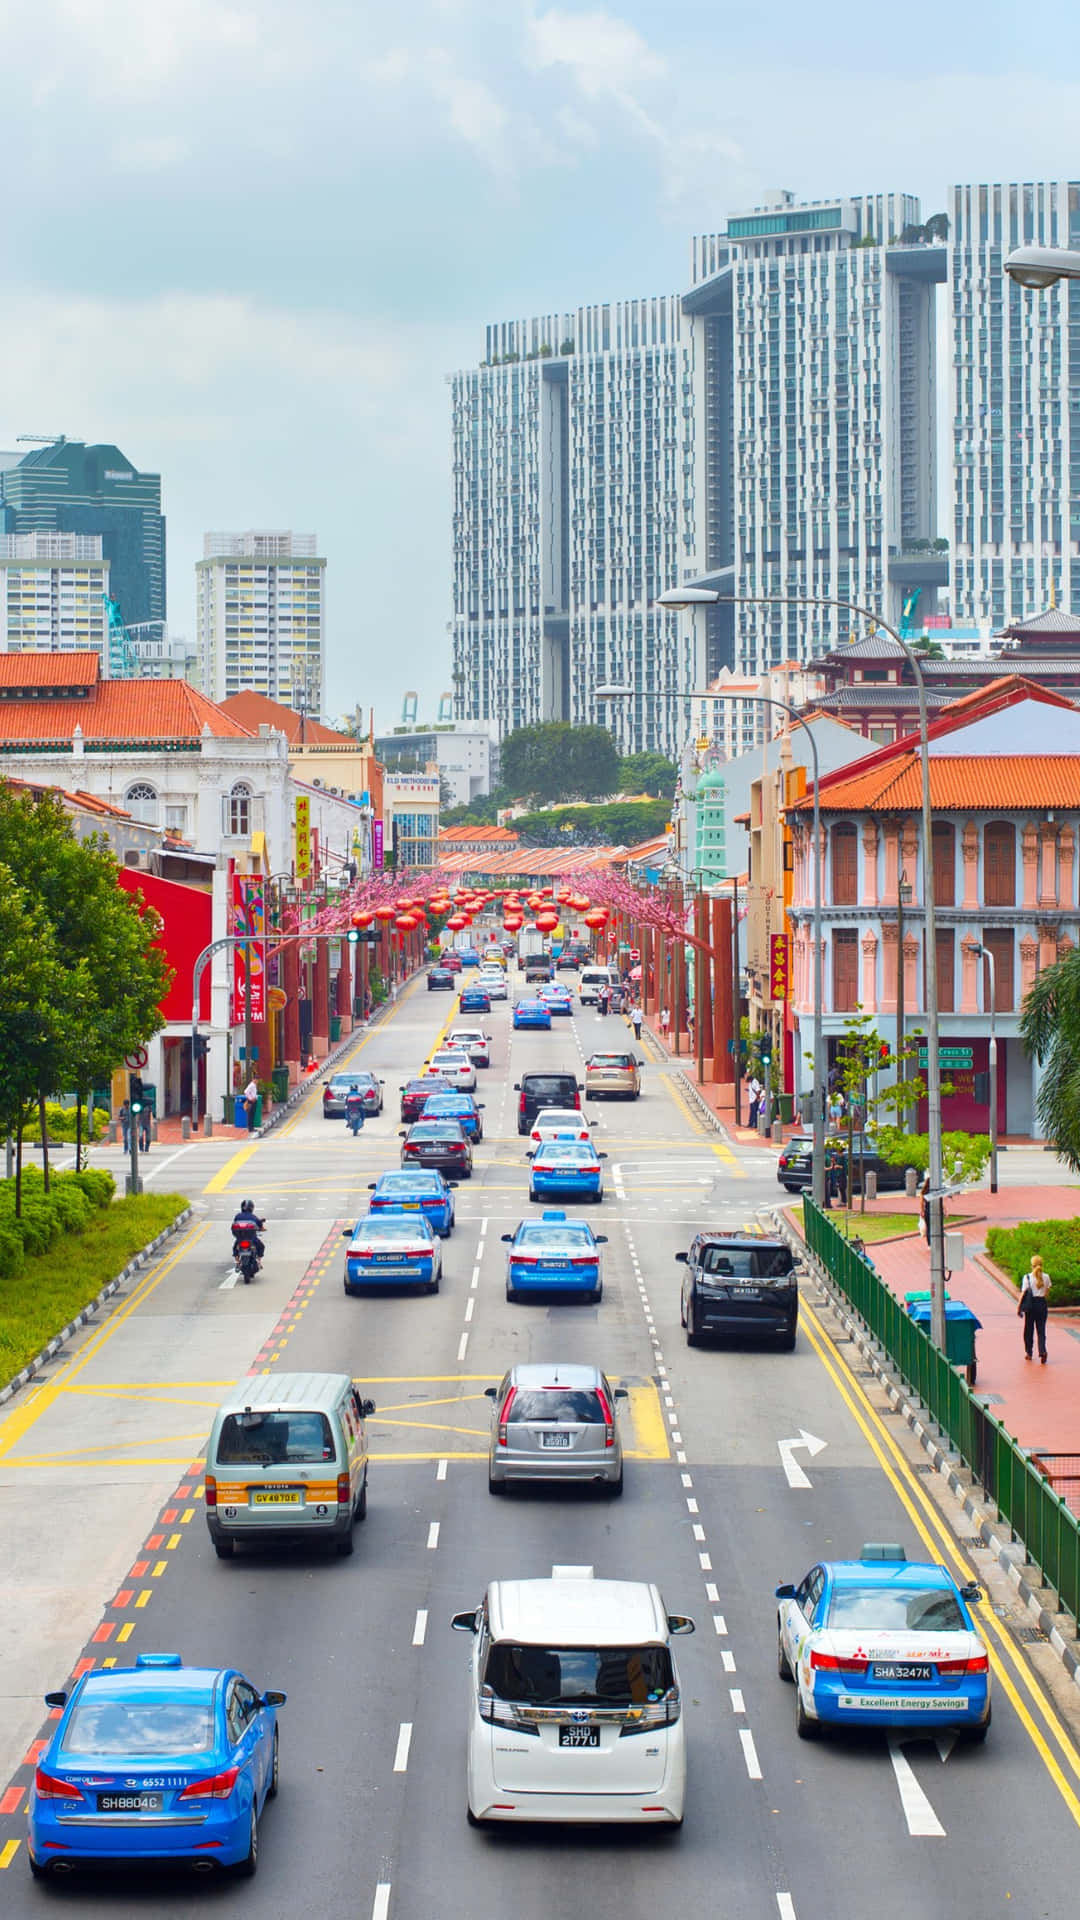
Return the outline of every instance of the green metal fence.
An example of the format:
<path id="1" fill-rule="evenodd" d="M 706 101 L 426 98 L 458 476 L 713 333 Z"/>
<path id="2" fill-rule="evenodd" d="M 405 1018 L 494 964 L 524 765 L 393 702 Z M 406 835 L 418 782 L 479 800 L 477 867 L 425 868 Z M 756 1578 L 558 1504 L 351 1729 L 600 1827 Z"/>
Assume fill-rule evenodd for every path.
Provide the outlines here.
<path id="1" fill-rule="evenodd" d="M 833 1280 L 990 1497 L 1066 1610 L 1080 1617 L 1080 1522 L 1034 1463 L 919 1326 L 881 1280 L 869 1257 L 855 1248 L 807 1195 L 804 1199 L 804 1228 L 807 1244 L 829 1272 Z"/>

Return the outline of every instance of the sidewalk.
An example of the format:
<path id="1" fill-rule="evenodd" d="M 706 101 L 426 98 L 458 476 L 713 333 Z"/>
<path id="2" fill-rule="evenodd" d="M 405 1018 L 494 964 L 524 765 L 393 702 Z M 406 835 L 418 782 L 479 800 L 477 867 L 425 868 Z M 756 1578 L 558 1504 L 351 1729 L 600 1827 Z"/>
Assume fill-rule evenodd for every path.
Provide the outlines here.
<path id="1" fill-rule="evenodd" d="M 1080 1454 L 1080 1309 L 1051 1309 L 1047 1334 L 1048 1364 L 1024 1360 L 1021 1320 L 1017 1318 L 1015 1289 L 992 1268 L 984 1251 L 988 1226 L 1011 1227 L 1026 1221 L 1080 1216 L 1080 1189 L 1049 1185 L 973 1191 L 950 1202 L 951 1213 L 966 1216 L 967 1224 L 958 1228 L 946 1217 L 946 1228 L 964 1235 L 965 1262 L 948 1287 L 950 1298 L 967 1304 L 982 1324 L 976 1340 L 978 1397 L 986 1399 L 1022 1446 L 1035 1451 Z M 867 1252 L 883 1281 L 897 1297 L 929 1286 L 928 1254 L 918 1233 L 910 1238 L 867 1244 Z M 915 1204 L 903 1196 L 887 1195 L 867 1204 L 867 1213 L 915 1213 Z M 858 1234 L 858 1213 L 851 1216 L 851 1232 Z"/>

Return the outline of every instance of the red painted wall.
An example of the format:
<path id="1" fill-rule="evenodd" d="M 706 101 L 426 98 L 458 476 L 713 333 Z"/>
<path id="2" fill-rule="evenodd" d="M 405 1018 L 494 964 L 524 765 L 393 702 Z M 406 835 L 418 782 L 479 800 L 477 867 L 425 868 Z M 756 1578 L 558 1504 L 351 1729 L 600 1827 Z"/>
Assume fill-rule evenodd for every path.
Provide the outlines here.
<path id="1" fill-rule="evenodd" d="M 161 1007 L 165 1020 L 174 1023 L 190 1023 L 193 1011 L 192 994 L 193 967 L 200 953 L 212 940 L 212 897 L 209 891 L 166 880 L 136 869 L 119 868 L 118 883 L 130 894 L 142 894 L 146 903 L 162 917 L 163 931 L 158 944 L 175 974 Z M 210 969 L 208 964 L 203 973 L 200 992 L 200 1018 L 208 1020 L 211 1012 Z"/>

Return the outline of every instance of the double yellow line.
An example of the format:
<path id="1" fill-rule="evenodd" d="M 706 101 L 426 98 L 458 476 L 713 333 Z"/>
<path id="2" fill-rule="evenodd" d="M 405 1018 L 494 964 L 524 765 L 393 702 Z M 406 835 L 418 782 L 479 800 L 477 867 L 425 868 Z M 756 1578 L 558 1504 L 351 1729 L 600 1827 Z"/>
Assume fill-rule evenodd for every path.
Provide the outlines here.
<path id="1" fill-rule="evenodd" d="M 800 1300 L 800 1317 L 811 1346 L 860 1429 L 931 1559 L 942 1561 L 963 1582 L 979 1578 L 978 1570 L 965 1558 L 924 1489 L 910 1482 L 911 1468 L 897 1444 L 872 1406 L 855 1386 L 831 1344 L 819 1318 L 803 1296 Z M 1080 1758 L 1073 1740 L 1011 1644 L 999 1622 L 988 1609 L 978 1615 L 978 1629 L 987 1645 L 994 1679 L 1006 1695 L 1076 1823 L 1080 1827 L 1080 1799 L 1072 1782 L 1080 1783 Z"/>

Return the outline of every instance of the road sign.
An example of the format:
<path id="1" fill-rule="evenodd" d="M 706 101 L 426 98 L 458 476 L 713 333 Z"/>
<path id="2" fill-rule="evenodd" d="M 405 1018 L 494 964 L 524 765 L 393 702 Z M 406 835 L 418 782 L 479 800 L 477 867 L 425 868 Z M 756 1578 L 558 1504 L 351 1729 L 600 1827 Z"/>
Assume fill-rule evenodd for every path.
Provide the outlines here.
<path id="1" fill-rule="evenodd" d="M 947 1046 L 939 1046 L 938 1053 L 939 1065 L 943 1068 L 971 1069 L 973 1065 L 973 1048 L 969 1046 Z M 928 1049 L 920 1046 L 918 1058 L 920 1067 L 928 1066 Z"/>
<path id="2" fill-rule="evenodd" d="M 149 1055 L 146 1047 L 139 1047 L 125 1055 L 125 1065 L 132 1070 L 139 1070 L 147 1067 Z"/>

